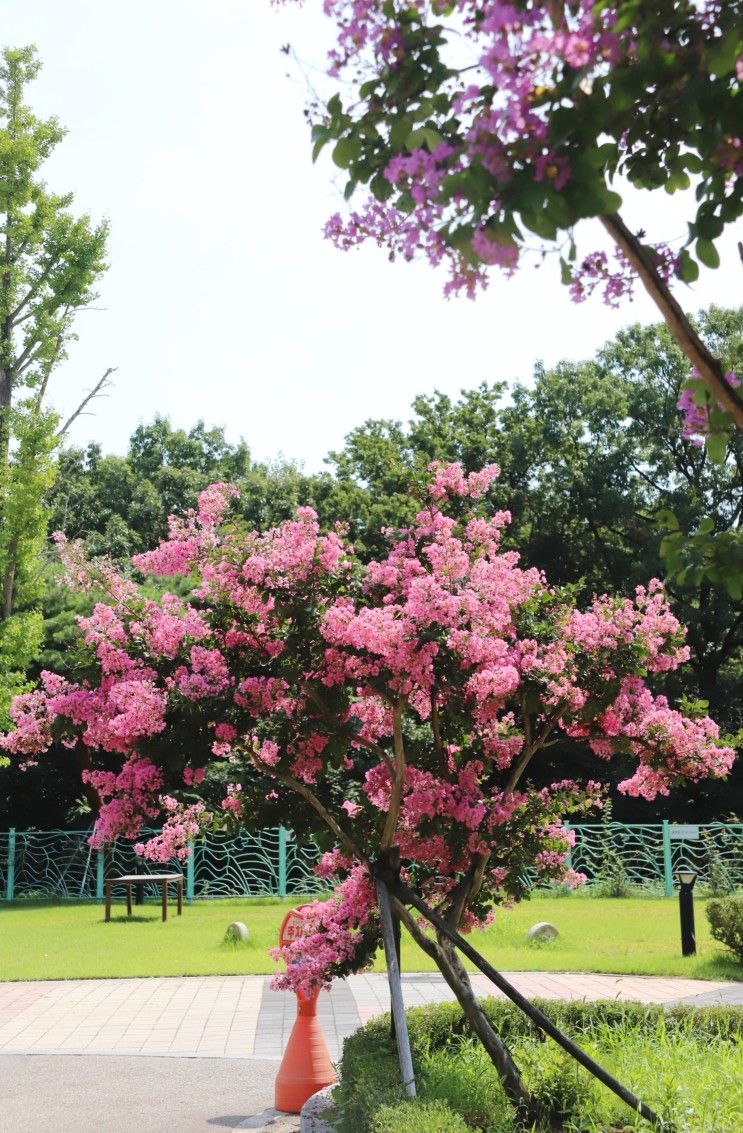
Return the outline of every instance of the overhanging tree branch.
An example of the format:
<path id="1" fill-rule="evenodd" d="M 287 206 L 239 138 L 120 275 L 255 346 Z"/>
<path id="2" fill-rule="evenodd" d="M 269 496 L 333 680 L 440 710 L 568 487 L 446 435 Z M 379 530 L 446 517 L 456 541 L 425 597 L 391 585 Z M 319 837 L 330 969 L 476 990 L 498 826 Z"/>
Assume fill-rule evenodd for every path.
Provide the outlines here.
<path id="1" fill-rule="evenodd" d="M 743 430 L 743 402 L 739 401 L 725 379 L 721 363 L 711 353 L 691 324 L 688 318 L 666 284 L 659 276 L 649 252 L 629 229 L 619 215 L 615 213 L 600 215 L 602 224 L 630 263 L 658 308 L 677 343 L 724 410 L 728 412 L 738 428 Z"/>

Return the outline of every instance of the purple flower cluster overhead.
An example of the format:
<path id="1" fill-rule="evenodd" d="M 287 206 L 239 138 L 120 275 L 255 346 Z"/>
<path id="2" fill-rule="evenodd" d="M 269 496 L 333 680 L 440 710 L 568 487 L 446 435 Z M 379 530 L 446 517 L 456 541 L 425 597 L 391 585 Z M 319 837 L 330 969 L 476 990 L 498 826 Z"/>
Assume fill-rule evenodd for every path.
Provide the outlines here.
<path id="1" fill-rule="evenodd" d="M 528 250 L 560 252 L 562 276 L 578 301 L 598 288 L 611 306 L 631 291 L 628 263 L 613 263 L 599 251 L 578 255 L 573 230 L 581 219 L 615 213 L 622 203 L 614 182 L 619 175 L 638 188 L 677 191 L 698 180 L 696 215 L 690 218 L 688 246 L 703 264 L 714 262 L 714 243 L 724 227 L 743 213 L 743 131 L 739 106 L 743 66 L 743 6 L 740 1 L 659 0 L 654 6 L 619 0 L 324 0 L 323 9 L 336 28 L 328 59 L 328 73 L 343 80 L 342 92 L 312 112 L 315 153 L 330 143 L 336 163 L 348 172 L 347 197 L 367 186 L 371 199 L 345 217 L 335 216 L 327 228 L 331 239 L 344 248 L 368 238 L 407 258 L 420 255 L 449 269 L 448 293 L 476 294 L 493 266 L 512 274 Z M 683 257 L 649 241 L 644 244 L 660 278 L 692 279 L 697 266 L 690 249 Z"/>

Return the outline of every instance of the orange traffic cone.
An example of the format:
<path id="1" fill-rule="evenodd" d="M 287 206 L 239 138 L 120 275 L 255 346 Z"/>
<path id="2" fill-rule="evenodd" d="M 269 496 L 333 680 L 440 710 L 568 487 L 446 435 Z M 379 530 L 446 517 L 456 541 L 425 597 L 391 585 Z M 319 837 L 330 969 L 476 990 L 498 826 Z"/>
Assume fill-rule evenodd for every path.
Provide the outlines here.
<path id="1" fill-rule="evenodd" d="M 297 991 L 298 1013 L 275 1083 L 275 1109 L 289 1113 L 299 1113 L 303 1105 L 313 1094 L 336 1081 L 336 1075 L 332 1065 L 317 1014 L 316 1015 L 319 989 L 307 996 Z"/>

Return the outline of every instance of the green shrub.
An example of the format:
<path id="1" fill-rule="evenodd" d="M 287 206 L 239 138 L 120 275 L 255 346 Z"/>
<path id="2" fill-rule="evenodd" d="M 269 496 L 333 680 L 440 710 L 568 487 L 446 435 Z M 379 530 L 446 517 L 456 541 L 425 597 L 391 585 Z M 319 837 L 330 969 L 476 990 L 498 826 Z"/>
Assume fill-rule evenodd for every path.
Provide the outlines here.
<path id="1" fill-rule="evenodd" d="M 376 1112 L 371 1128 L 372 1133 L 473 1133 L 473 1127 L 466 1124 L 463 1118 L 442 1101 L 423 1101 L 419 1099 L 411 1099 L 393 1106 L 384 1106 Z"/>
<path id="2" fill-rule="evenodd" d="M 376 1031 L 367 1044 L 354 1042 L 356 1035 L 362 1034 L 367 1028 L 362 1028 L 353 1036 L 345 1041 L 340 1082 L 333 1092 L 333 1103 L 336 1115 L 334 1121 L 340 1130 L 351 1130 L 355 1133 L 371 1133 L 371 1123 L 376 1112 L 384 1106 L 393 1107 L 405 1099 L 405 1093 L 399 1079 L 399 1067 L 395 1048 L 389 1035 L 390 1017 L 386 1015 L 386 1034 Z"/>
<path id="3" fill-rule="evenodd" d="M 576 1037 L 598 1033 L 607 1026 L 614 1029 L 629 1027 L 652 1034 L 662 1020 L 670 1033 L 679 1028 L 690 1027 L 694 1034 L 716 1040 L 738 1039 L 743 1031 L 743 1006 L 697 1008 L 685 1004 L 666 1010 L 660 1005 L 607 1000 L 588 1003 L 581 1001 L 548 1001 L 536 999 L 534 1003 L 559 1027 Z M 455 1048 L 470 1039 L 470 1031 L 458 1003 L 443 1003 L 409 1009 L 406 1015 L 414 1061 L 434 1051 Z M 359 1059 L 363 1065 L 380 1057 L 395 1057 L 395 1049 L 391 1039 L 389 1014 L 372 1020 L 345 1041 L 343 1055 L 343 1075 L 354 1076 Z M 506 1001 L 489 998 L 480 1001 L 482 1008 L 493 1026 L 507 1043 L 536 1033 L 536 1028 L 519 1009 Z"/>
<path id="4" fill-rule="evenodd" d="M 513 1133 L 514 1126 L 512 1110 L 507 1100 L 499 1078 L 486 1053 L 479 1043 L 470 1039 L 458 1046 L 454 1056 L 450 1050 L 433 1051 L 419 1060 L 418 1073 L 419 1094 L 427 1099 L 445 1102 L 465 1123 L 468 1129 L 484 1127 L 490 1133 Z"/>
<path id="5" fill-rule="evenodd" d="M 740 1072 L 743 1006 L 695 1008 L 684 1004 L 672 1008 L 611 1000 L 599 1002 L 537 1002 L 548 1017 L 650 1104 L 654 1099 L 678 1133 L 739 1130 L 739 1123 L 725 1111 L 740 1104 L 740 1096 L 719 1089 L 720 1074 L 734 1079 Z M 470 1130 L 477 1128 L 489 1133 L 515 1133 L 514 1115 L 486 1052 L 473 1040 L 458 1005 L 446 1003 L 410 1009 L 407 1015 L 419 1100 L 443 1103 Z M 595 1133 L 630 1125 L 628 1112 L 551 1041 L 539 1042 L 540 1033 L 514 1005 L 499 999 L 480 1000 L 487 1017 L 511 1048 L 540 1111 L 563 1118 L 566 1128 Z M 345 1041 L 341 1069 L 341 1082 L 334 1094 L 337 1129 L 343 1133 L 379 1133 L 375 1115 L 384 1107 L 394 1110 L 405 1100 L 399 1081 L 398 1061 L 387 1015 L 374 1019 Z M 688 1086 L 697 1117 L 704 1111 L 705 1119 L 689 1126 L 682 1121 Z M 401 1133 L 421 1127 L 397 1123 Z M 715 1049 L 709 1060 L 699 1052 Z M 462 1129 L 461 1124 L 442 1129 Z"/>
<path id="6" fill-rule="evenodd" d="M 566 1121 L 579 1112 L 591 1094 L 591 1081 L 586 1073 L 573 1058 L 552 1042 L 534 1043 L 519 1051 L 518 1061 L 522 1072 L 530 1083 L 530 1093 L 537 1108 L 548 1123 L 551 1117 Z"/>
<path id="7" fill-rule="evenodd" d="M 723 944 L 733 952 L 739 961 L 743 962 L 743 897 L 726 897 L 728 898 L 710 900 L 706 906 L 706 914 L 710 925 L 712 937 Z"/>

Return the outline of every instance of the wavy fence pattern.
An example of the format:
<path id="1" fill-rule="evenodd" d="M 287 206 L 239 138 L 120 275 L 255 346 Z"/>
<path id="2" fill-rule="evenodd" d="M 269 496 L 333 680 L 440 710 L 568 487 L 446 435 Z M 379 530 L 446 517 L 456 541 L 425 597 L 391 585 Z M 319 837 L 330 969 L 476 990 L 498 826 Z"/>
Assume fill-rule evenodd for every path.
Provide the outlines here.
<path id="1" fill-rule="evenodd" d="M 230 837 L 219 835 L 205 836 L 194 844 L 193 853 L 185 864 L 175 860 L 162 868 L 185 873 L 188 899 L 244 896 L 310 894 L 327 889 L 327 885 L 315 876 L 314 867 L 321 853 L 314 845 L 303 847 L 296 843 L 291 832 L 282 827 Z M 140 872 L 155 872 L 154 868 L 137 857 L 131 842 L 117 841 L 105 852 L 92 850 L 87 841 L 91 831 L 11 831 L 0 833 L 0 899 L 51 898 L 102 900 L 104 877 Z M 145 889 L 145 896 L 158 897 L 159 889 Z"/>
<path id="2" fill-rule="evenodd" d="M 719 892 L 743 887 L 743 824 L 676 825 L 669 823 L 627 825 L 615 822 L 572 826 L 577 839 L 571 856 L 572 867 L 586 875 L 589 885 L 640 887 L 672 895 L 679 869 L 693 869 L 701 883 Z M 209 835 L 197 841 L 186 865 L 175 861 L 167 868 L 185 872 L 188 899 L 246 896 L 312 894 L 327 888 L 313 873 L 321 851 L 314 845 L 300 846 L 289 831 L 282 827 L 231 836 Z M 91 849 L 87 842 L 90 831 L 9 831 L 0 833 L 0 899 L 56 898 L 102 900 L 105 876 L 152 871 L 136 857 L 131 843 L 117 841 L 105 854 Z M 155 887 L 146 895 L 158 897 Z"/>

